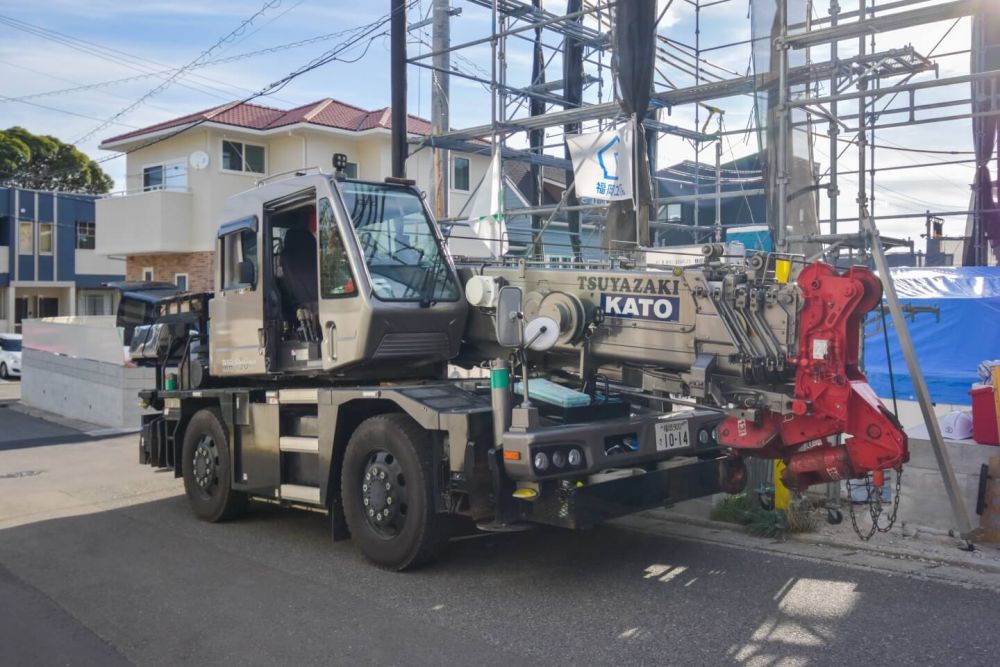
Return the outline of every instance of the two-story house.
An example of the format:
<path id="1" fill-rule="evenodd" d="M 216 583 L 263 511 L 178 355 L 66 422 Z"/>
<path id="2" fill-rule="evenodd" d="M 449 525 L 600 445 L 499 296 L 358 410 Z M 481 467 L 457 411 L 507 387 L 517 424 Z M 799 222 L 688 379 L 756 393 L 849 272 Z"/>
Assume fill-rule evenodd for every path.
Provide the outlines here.
<path id="1" fill-rule="evenodd" d="M 77 193 L 40 191 L 9 187 L 0 188 L 0 333 L 20 333 L 22 320 L 41 317 L 72 315 L 110 315 L 114 313 L 115 292 L 104 284 L 124 279 L 124 262 L 99 255 L 95 250 L 96 239 L 100 237 L 95 216 L 95 196 Z"/>
<path id="2" fill-rule="evenodd" d="M 127 279 L 169 281 L 192 290 L 212 290 L 212 253 L 217 226 L 228 196 L 252 187 L 261 178 L 316 166 L 332 172 L 332 155 L 342 152 L 348 156 L 348 176 L 379 181 L 391 173 L 391 109 L 366 110 L 331 99 L 326 99 L 287 111 L 250 103 L 230 103 L 110 138 L 101 143 L 102 149 L 126 152 L 126 191 L 97 201 L 97 216 L 103 231 L 97 242 L 98 253 L 125 258 Z M 488 167 L 489 156 L 451 153 L 449 209 L 454 215 L 463 209 Z M 431 150 L 416 151 L 407 162 L 407 174 L 423 190 L 432 192 L 433 166 Z M 427 134 L 431 128 L 427 121 L 410 115 L 407 128 L 411 136 Z"/>

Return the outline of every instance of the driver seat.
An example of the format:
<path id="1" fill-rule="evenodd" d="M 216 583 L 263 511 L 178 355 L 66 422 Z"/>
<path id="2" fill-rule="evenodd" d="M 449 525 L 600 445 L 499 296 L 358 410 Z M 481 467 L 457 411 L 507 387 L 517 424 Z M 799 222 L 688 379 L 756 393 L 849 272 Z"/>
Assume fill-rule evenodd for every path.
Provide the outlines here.
<path id="1" fill-rule="evenodd" d="M 296 309 L 307 308 L 315 318 L 317 314 L 318 301 L 317 256 L 316 239 L 308 230 L 297 227 L 287 229 L 279 256 L 279 263 L 282 273 L 280 284 L 283 298 L 283 309 L 286 319 L 292 322 L 297 322 Z"/>

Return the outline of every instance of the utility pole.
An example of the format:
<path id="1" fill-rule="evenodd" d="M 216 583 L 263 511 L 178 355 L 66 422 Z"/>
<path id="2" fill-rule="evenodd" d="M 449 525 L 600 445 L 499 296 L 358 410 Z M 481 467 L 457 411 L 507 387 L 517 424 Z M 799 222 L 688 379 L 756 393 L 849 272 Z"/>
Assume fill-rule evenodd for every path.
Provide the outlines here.
<path id="1" fill-rule="evenodd" d="M 390 0 L 391 22 L 390 42 L 391 78 L 392 177 L 406 178 L 406 159 L 408 155 L 407 118 L 407 58 L 406 53 L 407 31 L 407 0 Z"/>
<path id="2" fill-rule="evenodd" d="M 432 50 L 435 54 L 432 60 L 433 67 L 432 74 L 431 106 L 432 132 L 436 135 L 447 133 L 450 129 L 449 113 L 450 97 L 450 38 L 450 0 L 433 0 L 432 19 Z M 449 150 L 438 146 L 434 151 L 434 213 L 440 219 L 448 217 L 448 200 L 450 171 Z"/>

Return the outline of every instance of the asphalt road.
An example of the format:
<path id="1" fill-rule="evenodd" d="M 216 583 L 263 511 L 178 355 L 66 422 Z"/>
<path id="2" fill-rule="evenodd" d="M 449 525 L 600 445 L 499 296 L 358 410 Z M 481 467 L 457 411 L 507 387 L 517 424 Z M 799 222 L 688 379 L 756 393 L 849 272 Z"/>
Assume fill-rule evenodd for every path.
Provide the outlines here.
<path id="1" fill-rule="evenodd" d="M 137 466 L 133 438 L 0 452 L 0 634 L 0 664 L 281 665 L 338 664 L 522 664 L 541 661 L 588 664 L 721 665 L 996 664 L 996 630 L 1000 615 L 1000 594 L 822 561 L 668 537 L 610 525 L 582 533 L 548 530 L 460 539 L 439 564 L 407 574 L 389 574 L 365 563 L 349 543 L 331 543 L 324 516 L 260 505 L 244 520 L 224 525 L 201 524 L 189 514 L 177 480 Z"/>

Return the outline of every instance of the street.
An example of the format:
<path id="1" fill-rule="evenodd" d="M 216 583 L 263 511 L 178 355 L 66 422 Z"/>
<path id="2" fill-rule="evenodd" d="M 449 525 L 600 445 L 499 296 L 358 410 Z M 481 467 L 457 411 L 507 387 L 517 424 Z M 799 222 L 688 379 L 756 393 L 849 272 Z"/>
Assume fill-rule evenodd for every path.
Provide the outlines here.
<path id="1" fill-rule="evenodd" d="M 855 664 L 890 661 L 896 664 L 995 664 L 994 637 L 1000 614 L 996 589 L 953 585 L 888 572 L 662 535 L 615 524 L 580 533 L 544 529 L 504 535 L 481 534 L 456 540 L 446 558 L 435 565 L 406 574 L 385 573 L 362 560 L 350 542 L 331 543 L 325 516 L 258 504 L 243 520 L 216 526 L 196 521 L 189 513 L 180 480 L 137 464 L 136 435 L 58 445 L 0 448 L 0 612 L 0 665 L 348 664 L 520 664 L 542 660 L 585 664 L 788 665 Z"/>

